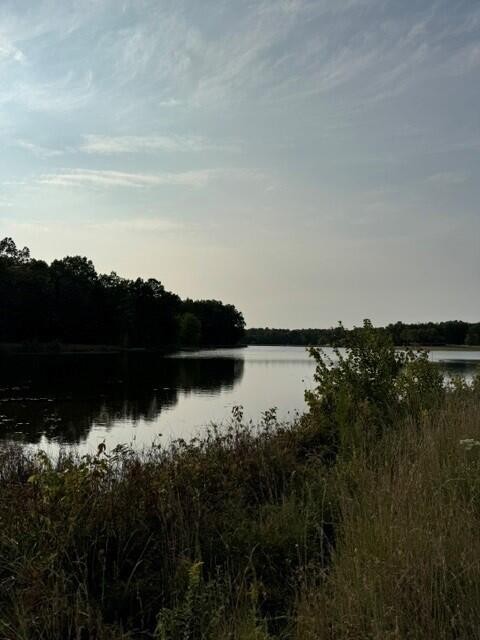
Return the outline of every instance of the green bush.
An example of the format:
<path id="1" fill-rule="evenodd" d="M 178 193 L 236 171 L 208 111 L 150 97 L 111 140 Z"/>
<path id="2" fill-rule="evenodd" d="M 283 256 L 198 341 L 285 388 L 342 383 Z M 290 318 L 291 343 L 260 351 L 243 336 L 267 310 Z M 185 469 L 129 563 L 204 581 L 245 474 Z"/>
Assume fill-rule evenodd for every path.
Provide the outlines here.
<path id="1" fill-rule="evenodd" d="M 443 397 L 444 391 L 442 375 L 436 366 L 429 361 L 427 352 L 396 349 L 389 334 L 374 328 L 369 320 L 365 320 L 363 326 L 347 333 L 345 354 L 335 348 L 336 361 L 329 359 L 320 348 L 311 348 L 310 353 L 316 362 L 315 382 L 317 386 L 304 394 L 310 410 L 309 418 L 322 435 L 325 454 L 330 457 L 335 453 L 347 451 L 353 447 L 368 443 L 394 424 L 398 416 L 429 409 Z"/>

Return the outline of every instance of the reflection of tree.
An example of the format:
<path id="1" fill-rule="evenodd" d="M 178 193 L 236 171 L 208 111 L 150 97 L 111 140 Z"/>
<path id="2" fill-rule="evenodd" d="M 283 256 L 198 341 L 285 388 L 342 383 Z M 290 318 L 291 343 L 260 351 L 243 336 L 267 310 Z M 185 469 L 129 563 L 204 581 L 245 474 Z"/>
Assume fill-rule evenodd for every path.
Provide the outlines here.
<path id="1" fill-rule="evenodd" d="M 243 359 L 227 359 L 163 358 L 153 353 L 110 355 L 4 356 L 0 357 L 0 438 L 36 443 L 43 436 L 61 443 L 72 444 L 86 439 L 93 425 L 98 424 L 111 428 L 119 421 L 155 420 L 164 408 L 176 405 L 179 391 L 207 391 L 216 392 L 231 388 L 243 376 Z"/>
<path id="2" fill-rule="evenodd" d="M 440 361 L 438 364 L 444 374 L 449 377 L 458 376 L 465 378 L 469 378 L 480 372 L 480 363 L 477 361 L 455 360 L 448 361 Z"/>

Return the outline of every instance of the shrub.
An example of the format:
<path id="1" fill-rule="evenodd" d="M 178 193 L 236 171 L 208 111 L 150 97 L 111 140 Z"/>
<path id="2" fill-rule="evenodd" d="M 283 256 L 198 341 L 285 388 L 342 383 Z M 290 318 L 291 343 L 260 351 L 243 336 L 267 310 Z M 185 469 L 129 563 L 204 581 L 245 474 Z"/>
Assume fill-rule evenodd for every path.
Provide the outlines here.
<path id="1" fill-rule="evenodd" d="M 374 328 L 369 320 L 365 320 L 362 328 L 356 328 L 347 334 L 345 354 L 335 348 L 336 362 L 329 359 L 320 348 L 310 348 L 310 353 L 316 362 L 315 388 L 304 395 L 310 410 L 309 419 L 313 421 L 322 437 L 325 457 L 367 443 L 376 438 L 386 429 L 392 426 L 399 414 L 431 408 L 444 394 L 442 374 L 429 360 L 426 352 L 408 350 L 396 350 L 389 333 Z"/>

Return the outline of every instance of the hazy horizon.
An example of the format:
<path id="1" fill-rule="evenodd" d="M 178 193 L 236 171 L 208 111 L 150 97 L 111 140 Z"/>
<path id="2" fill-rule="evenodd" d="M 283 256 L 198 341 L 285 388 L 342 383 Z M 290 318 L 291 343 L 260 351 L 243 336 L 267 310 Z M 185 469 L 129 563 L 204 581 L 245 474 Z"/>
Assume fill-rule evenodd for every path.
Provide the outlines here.
<path id="1" fill-rule="evenodd" d="M 252 3 L 130 0 L 27 0 L 22 3 L 4 0 L 0 6 L 0 234 L 30 247 L 33 256 L 47 260 L 74 254 L 88 255 L 101 273 L 114 270 L 124 277 L 155 277 L 182 297 L 213 298 L 235 304 L 244 314 L 247 325 L 292 328 L 333 326 L 341 319 L 348 327 L 370 317 L 374 323 L 456 320 L 479 321 L 480 232 L 479 201 L 480 4 L 472 0 L 400 3 L 389 0 L 261 0 Z"/>

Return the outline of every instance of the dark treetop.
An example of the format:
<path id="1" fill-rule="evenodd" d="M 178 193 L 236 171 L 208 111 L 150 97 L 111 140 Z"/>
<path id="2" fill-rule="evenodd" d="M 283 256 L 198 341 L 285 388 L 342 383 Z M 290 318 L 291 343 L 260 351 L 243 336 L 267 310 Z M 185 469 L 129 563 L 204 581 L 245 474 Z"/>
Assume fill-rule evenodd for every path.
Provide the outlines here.
<path id="1" fill-rule="evenodd" d="M 44 261 L 31 258 L 28 248 L 18 249 L 11 238 L 4 238 L 0 243 L 0 343 L 61 343 L 91 345 L 115 345 L 125 347 L 161 348 L 208 346 L 235 346 L 244 336 L 244 320 L 242 314 L 232 305 L 213 300 L 183 300 L 176 294 L 166 291 L 161 282 L 152 278 L 131 280 L 120 277 L 115 273 L 98 274 L 91 260 L 80 256 L 70 256 L 53 262 L 49 265 Z"/>
<path id="2" fill-rule="evenodd" d="M 469 323 L 455 320 L 437 323 L 432 322 L 409 324 L 398 322 L 383 328 L 376 328 L 375 331 L 388 332 L 396 346 L 436 346 L 457 345 L 476 346 L 480 345 L 480 323 Z M 246 343 L 253 345 L 279 345 L 316 346 L 343 345 L 349 333 L 342 325 L 328 329 L 295 329 L 251 328 L 246 331 Z"/>

